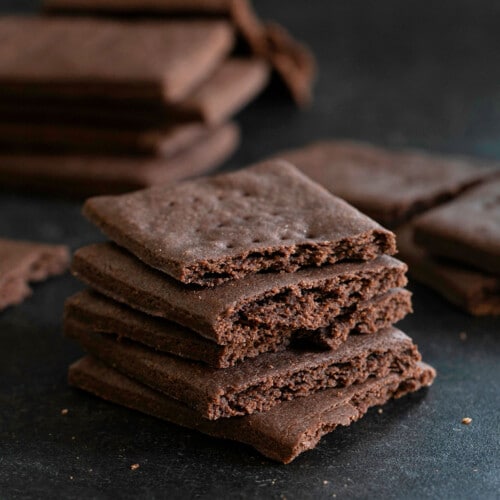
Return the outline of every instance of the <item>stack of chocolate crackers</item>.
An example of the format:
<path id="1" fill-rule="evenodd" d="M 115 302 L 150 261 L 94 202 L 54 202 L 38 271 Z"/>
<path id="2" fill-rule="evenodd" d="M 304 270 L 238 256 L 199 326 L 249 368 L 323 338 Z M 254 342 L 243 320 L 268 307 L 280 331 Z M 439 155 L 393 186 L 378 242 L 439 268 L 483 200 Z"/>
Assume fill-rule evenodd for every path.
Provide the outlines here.
<path id="1" fill-rule="evenodd" d="M 5 17 L 0 19 L 0 35 L 3 41 L 0 56 L 0 132 L 0 185 L 75 195 L 118 193 L 201 174 L 217 166 L 233 152 L 239 143 L 239 129 L 231 120 L 235 113 L 256 96 L 267 85 L 269 66 L 262 58 L 231 56 L 235 41 L 235 32 L 230 23 L 222 20 L 129 21 L 92 18 L 38 17 Z"/>
<path id="2" fill-rule="evenodd" d="M 392 325 L 411 311 L 411 297 L 405 287 L 407 266 L 389 255 L 395 253 L 395 235 L 321 187 L 283 160 L 273 160 L 238 172 L 185 182 L 172 186 L 154 187 L 128 195 L 95 197 L 86 202 L 83 213 L 113 241 L 83 247 L 74 254 L 73 273 L 91 288 L 68 299 L 65 311 L 65 334 L 79 342 L 89 355 L 70 366 L 69 383 L 103 398 L 209 434 L 248 443 L 266 456 L 287 464 L 305 450 L 313 448 L 324 434 L 358 419 L 371 407 L 431 384 L 436 372 L 424 363 L 413 340 Z"/>
<path id="3" fill-rule="evenodd" d="M 239 142 L 239 129 L 233 121 L 235 114 L 262 91 L 273 68 L 300 106 L 310 101 L 316 61 L 310 51 L 278 25 L 263 23 L 246 0 L 158 1 L 48 1 L 43 3 L 47 15 L 35 17 L 0 17 L 0 112 L 0 186 L 80 196 L 119 193 L 203 174 L 220 165 L 236 148 Z"/>

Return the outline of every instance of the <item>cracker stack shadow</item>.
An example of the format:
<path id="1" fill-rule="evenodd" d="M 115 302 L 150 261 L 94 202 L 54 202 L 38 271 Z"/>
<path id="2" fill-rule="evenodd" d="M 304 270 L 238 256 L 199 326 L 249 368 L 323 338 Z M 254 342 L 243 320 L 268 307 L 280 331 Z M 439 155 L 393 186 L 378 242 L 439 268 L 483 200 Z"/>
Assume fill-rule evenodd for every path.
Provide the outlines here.
<path id="1" fill-rule="evenodd" d="M 422 361 L 415 343 L 392 325 L 411 311 L 411 295 L 404 289 L 406 265 L 390 256 L 396 252 L 395 235 L 313 182 L 285 161 L 271 161 L 234 173 L 148 189 L 127 195 L 92 198 L 85 203 L 84 213 L 114 242 L 86 246 L 75 253 L 72 272 L 92 289 L 68 299 L 65 312 L 65 334 L 80 343 L 89 355 L 70 367 L 70 384 L 109 400 L 212 435 L 246 442 L 267 456 L 287 464 L 303 451 L 313 448 L 324 434 L 358 419 L 371 407 L 431 384 L 436 372 Z"/>

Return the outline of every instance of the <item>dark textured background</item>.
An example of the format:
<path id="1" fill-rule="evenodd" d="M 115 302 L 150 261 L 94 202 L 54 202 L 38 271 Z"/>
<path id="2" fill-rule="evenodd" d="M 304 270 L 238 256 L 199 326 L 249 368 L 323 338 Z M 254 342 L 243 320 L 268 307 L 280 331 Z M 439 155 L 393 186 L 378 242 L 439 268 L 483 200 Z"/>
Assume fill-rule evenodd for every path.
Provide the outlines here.
<path id="1" fill-rule="evenodd" d="M 288 467 L 271 463 L 243 445 L 219 441 L 103 402 L 66 387 L 66 367 L 81 354 L 78 348 L 61 336 L 62 301 L 80 286 L 68 276 L 35 287 L 35 295 L 22 305 L 0 314 L 0 498 L 331 498 L 498 498 L 500 489 L 499 450 L 499 320 L 475 319 L 459 312 L 428 289 L 415 285 L 415 314 L 400 325 L 418 342 L 425 359 L 436 367 L 440 375 L 430 390 L 387 405 L 382 415 L 372 410 L 364 420 L 327 436 L 315 451 L 304 454 Z M 320 137 L 355 137 L 383 144 L 421 146 L 440 151 L 500 157 L 500 4 L 496 1 L 335 1 L 263 0 L 256 3 L 260 14 L 280 21 L 313 46 L 322 68 L 314 106 L 304 114 L 269 93 L 241 115 L 245 144 L 228 166 L 239 167 L 283 148 L 293 147 Z M 101 237 L 79 214 L 79 204 L 36 197 L 0 194 L 0 235 L 63 243 L 75 248 Z M 36 1 L 2 0 L 1 11 L 34 11 Z M 470 427 L 459 423 L 464 415 L 474 418 Z M 141 468 L 131 472 L 129 465 L 138 462 Z M 70 409 L 68 416 L 60 416 L 62 407 Z M 468 333 L 465 342 L 459 339 L 459 332 Z"/>

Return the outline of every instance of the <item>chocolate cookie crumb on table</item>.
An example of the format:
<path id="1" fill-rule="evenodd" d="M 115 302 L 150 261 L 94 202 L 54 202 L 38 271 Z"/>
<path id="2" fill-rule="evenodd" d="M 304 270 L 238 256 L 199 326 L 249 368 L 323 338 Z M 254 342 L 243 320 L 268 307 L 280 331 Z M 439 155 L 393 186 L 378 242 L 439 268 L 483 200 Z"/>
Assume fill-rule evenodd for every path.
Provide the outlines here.
<path id="1" fill-rule="evenodd" d="M 301 453 L 316 447 L 322 437 L 339 426 L 349 425 L 363 416 L 370 407 L 384 404 L 393 397 L 398 398 L 432 384 L 436 372 L 425 363 L 417 363 L 411 370 L 404 374 L 394 372 L 381 379 L 369 379 L 363 383 L 340 389 L 332 388 L 306 397 L 280 403 L 267 412 L 253 414 L 245 417 L 222 419 L 211 421 L 203 418 L 197 413 L 181 403 L 145 386 L 118 372 L 91 357 L 86 357 L 71 365 L 69 373 L 70 384 L 104 399 L 213 436 L 243 442 L 253 447 L 268 458 L 284 463 L 290 463 Z"/>
<path id="2" fill-rule="evenodd" d="M 183 183 L 172 186 L 156 186 L 151 189 L 116 197 L 108 196 L 89 199 L 84 206 L 84 214 L 110 238 L 133 253 L 147 264 L 158 269 L 183 282 L 211 286 L 230 280 L 265 271 L 279 271 L 292 272 L 304 267 L 331 264 L 345 260 L 371 260 L 382 254 L 392 254 L 396 251 L 394 235 L 346 203 L 307 178 L 285 161 L 269 161 L 241 171 Z"/>
<path id="3" fill-rule="evenodd" d="M 32 293 L 28 283 L 43 281 L 49 277 L 63 273 L 69 265 L 69 249 L 63 246 L 5 239 L 0 239 L 0 310 L 20 303 Z"/>

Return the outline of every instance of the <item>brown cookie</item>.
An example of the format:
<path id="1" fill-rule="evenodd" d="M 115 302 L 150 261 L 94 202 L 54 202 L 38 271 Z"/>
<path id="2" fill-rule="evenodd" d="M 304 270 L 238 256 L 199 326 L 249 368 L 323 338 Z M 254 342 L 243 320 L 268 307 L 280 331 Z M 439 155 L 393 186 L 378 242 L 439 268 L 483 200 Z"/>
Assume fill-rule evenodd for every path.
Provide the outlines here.
<path id="1" fill-rule="evenodd" d="M 219 345 L 178 324 L 144 314 L 89 290 L 77 294 L 67 300 L 65 307 L 65 323 L 78 323 L 80 327 L 93 332 L 112 334 L 138 342 L 159 351 L 168 353 L 184 358 L 203 362 L 215 368 L 228 368 L 245 359 L 255 357 L 263 353 L 283 350 L 296 340 L 310 344 L 317 344 L 324 348 L 338 348 L 347 338 L 351 332 L 367 334 L 374 333 L 395 323 L 411 311 L 411 294 L 405 289 L 394 289 L 382 295 L 347 308 L 335 318 L 329 327 L 311 331 L 283 331 L 273 330 L 251 342 L 230 342 L 225 345 Z"/>
<path id="2" fill-rule="evenodd" d="M 386 255 L 365 263 L 349 263 L 300 270 L 294 273 L 277 273 L 254 274 L 240 280 L 233 280 L 212 288 L 189 287 L 145 265 L 126 251 L 110 243 L 101 243 L 79 249 L 74 255 L 72 270 L 76 277 L 101 293 L 140 311 L 176 322 L 222 345 L 237 342 L 251 342 L 270 335 L 273 330 L 283 331 L 304 329 L 313 330 L 331 325 L 333 321 L 345 308 L 406 284 L 406 264 Z"/>
<path id="3" fill-rule="evenodd" d="M 411 277 L 435 290 L 451 302 L 473 315 L 500 315 L 500 277 L 478 271 L 466 266 L 442 259 L 432 257 L 414 243 L 413 238 L 413 225 L 407 225 L 397 231 L 398 248 L 401 252 L 397 255 L 408 264 Z"/>
<path id="4" fill-rule="evenodd" d="M 455 196 L 467 188 L 495 175 L 500 175 L 500 164 L 492 162 L 488 163 L 469 158 L 440 156 L 416 151 L 394 151 L 362 143 L 347 141 L 325 141 L 312 144 L 300 149 L 284 152 L 276 156 L 290 161 L 311 178 L 382 224 L 393 228 L 408 220 L 414 215 L 424 211 Z"/>
<path id="5" fill-rule="evenodd" d="M 149 265 L 158 269 L 183 282 L 211 286 L 230 280 L 265 271 L 279 271 L 292 272 L 303 267 L 330 264 L 344 260 L 368 260 L 382 254 L 396 252 L 394 235 L 305 177 L 291 165 L 282 161 L 271 161 L 243 170 L 206 179 L 190 181 L 172 186 L 160 186 L 125 196 L 92 198 L 84 204 L 84 214 L 115 242 L 129 250 Z"/>
<path id="6" fill-rule="evenodd" d="M 289 349 L 283 352 L 263 354 L 231 368 L 221 370 L 209 367 L 204 364 L 153 351 L 133 342 L 115 339 L 86 330 L 77 323 L 66 322 L 65 334 L 78 342 L 88 353 L 123 373 L 185 404 L 199 413 L 203 417 L 213 420 L 267 411 L 280 402 L 306 396 L 331 387 L 346 387 L 363 382 L 370 378 L 382 378 L 392 372 L 405 376 L 422 359 L 417 348 L 405 334 L 394 328 L 386 329 L 374 335 L 352 336 L 336 351 L 331 350 L 315 352 Z"/>
<path id="7" fill-rule="evenodd" d="M 220 124 L 233 116 L 245 106 L 265 88 L 269 78 L 269 67 L 264 61 L 257 59 L 242 59 L 232 58 L 222 64 L 209 79 L 185 99 L 177 104 L 173 110 L 173 114 L 184 120 L 198 120 L 208 124 L 215 125 Z"/>
<path id="8" fill-rule="evenodd" d="M 233 153 L 239 142 L 239 131 L 236 125 L 228 124 L 209 133 L 204 139 L 172 156 L 164 158 L 152 158 L 108 156 L 44 154 L 0 154 L 0 188 L 12 188 L 81 197 L 100 194 L 122 193 L 158 184 L 167 184 L 182 179 L 206 173 L 224 161 Z"/>
<path id="9" fill-rule="evenodd" d="M 160 102 L 175 102 L 184 98 L 211 74 L 232 48 L 234 41 L 234 33 L 229 23 L 222 21 L 199 20 L 195 21 L 150 21 L 139 23 L 86 18 L 57 18 L 48 17 L 5 17 L 0 20 L 0 31 L 3 41 L 0 53 L 0 87 L 2 95 L 23 96 L 28 95 L 62 100 L 76 96 L 89 98 L 110 100 L 125 98 L 132 100 L 154 99 Z"/>
<path id="10" fill-rule="evenodd" d="M 235 26 L 254 54 L 260 56 L 269 62 L 285 84 L 296 103 L 301 106 L 310 103 L 312 96 L 312 88 L 316 75 L 316 64 L 314 56 L 306 46 L 296 40 L 281 26 L 275 23 L 264 23 L 256 15 L 249 1 L 245 0 L 146 0 L 44 0 L 44 7 L 51 12 L 74 12 L 98 14 L 126 14 L 182 16 L 213 16 L 231 19 Z"/>
<path id="11" fill-rule="evenodd" d="M 0 310 L 4 309 L 9 306 L 19 304 L 32 293 L 28 283 L 42 281 L 49 277 L 63 273 L 69 265 L 69 249 L 64 246 L 37 243 L 4 239 L 0 239 Z"/>
<path id="12" fill-rule="evenodd" d="M 271 64 L 289 90 L 295 102 L 300 106 L 306 106 L 310 104 L 313 98 L 312 92 L 314 82 L 316 78 L 317 70 L 315 57 L 308 47 L 296 41 L 284 27 L 276 23 L 265 23 L 264 28 L 263 39 L 265 42 L 261 54 L 265 59 L 269 60 Z"/>
<path id="13" fill-rule="evenodd" d="M 23 100 L 14 100 L 8 95 L 5 100 L 0 97 L 0 111 L 5 123 L 0 144 L 8 141 L 11 128 L 32 127 L 24 135 L 25 140 L 41 142 L 53 128 L 57 129 L 48 136 L 57 144 L 63 142 L 73 128 L 78 127 L 82 136 L 75 136 L 75 132 L 71 132 L 72 144 L 79 145 L 78 139 L 88 136 L 104 141 L 107 136 L 114 141 L 118 140 L 121 147 L 129 137 L 133 145 L 145 135 L 144 129 L 163 129 L 169 126 L 175 129 L 188 126 L 201 126 L 201 122 L 212 126 L 220 125 L 233 116 L 261 92 L 267 82 L 269 75 L 268 65 L 261 60 L 253 59 L 232 58 L 223 62 L 198 86 L 183 100 L 173 103 L 162 103 L 155 99 L 132 101 L 126 97 L 120 100 L 115 98 L 108 101 L 95 101 L 75 97 L 70 101 L 61 103 L 58 99 L 41 99 L 37 96 L 23 96 Z M 146 136 L 159 135 L 162 130 L 150 130 Z M 88 139 L 86 146 L 95 146 Z M 69 126 L 70 132 L 64 129 Z M 41 135 L 37 135 L 40 129 Z"/>
<path id="14" fill-rule="evenodd" d="M 370 407 L 385 404 L 391 397 L 398 398 L 432 384 L 436 372 L 428 365 L 419 363 L 405 375 L 392 373 L 381 379 L 369 379 L 364 383 L 354 385 L 346 389 L 329 389 L 306 397 L 280 403 L 267 412 L 243 417 L 212 421 L 202 418 L 195 412 L 181 403 L 131 379 L 91 357 L 86 357 L 74 363 L 69 369 L 69 384 L 91 393 L 101 398 L 212 436 L 243 442 L 251 446 L 270 459 L 288 464 L 304 451 L 312 449 L 318 444 L 322 436 L 333 431 L 336 427 L 349 425 L 363 416 Z"/>
<path id="15" fill-rule="evenodd" d="M 119 129 L 108 127 L 93 127 L 82 125 L 72 125 L 57 123 L 31 123 L 1 122 L 0 127 L 0 145 L 2 153 L 39 154 L 68 154 L 72 155 L 85 154 L 108 156 L 114 155 L 135 156 L 158 156 L 164 158 L 171 157 L 208 138 L 213 131 L 207 126 L 197 122 L 181 124 L 160 130 L 141 130 Z"/>
<path id="16" fill-rule="evenodd" d="M 468 191 L 457 199 L 424 214 L 414 221 L 414 232 L 415 242 L 426 250 L 430 254 L 444 257 L 467 264 L 486 273 L 492 273 L 500 276 L 500 179 L 480 186 Z"/>

